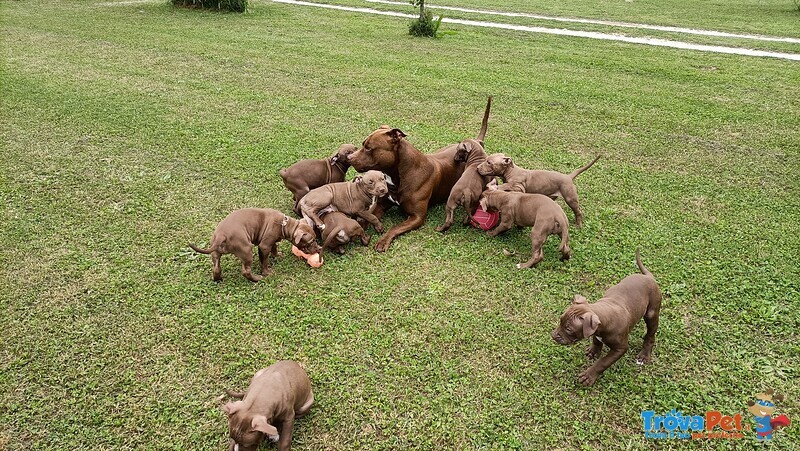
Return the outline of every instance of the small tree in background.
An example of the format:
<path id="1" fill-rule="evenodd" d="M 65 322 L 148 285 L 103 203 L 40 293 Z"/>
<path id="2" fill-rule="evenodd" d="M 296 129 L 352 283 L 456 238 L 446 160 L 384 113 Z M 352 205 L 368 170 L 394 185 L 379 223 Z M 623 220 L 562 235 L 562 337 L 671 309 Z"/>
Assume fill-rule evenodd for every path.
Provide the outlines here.
<path id="1" fill-rule="evenodd" d="M 433 20 L 432 14 L 429 10 L 425 9 L 425 0 L 410 0 L 410 3 L 414 6 L 419 6 L 420 14 L 419 18 L 410 24 L 409 28 L 409 32 L 412 36 L 427 37 L 436 37 L 442 19 L 441 15 L 437 20 Z"/>
<path id="2" fill-rule="evenodd" d="M 248 0 L 172 0 L 173 5 L 187 7 L 196 7 L 201 8 L 222 10 L 234 12 L 246 12 Z"/>

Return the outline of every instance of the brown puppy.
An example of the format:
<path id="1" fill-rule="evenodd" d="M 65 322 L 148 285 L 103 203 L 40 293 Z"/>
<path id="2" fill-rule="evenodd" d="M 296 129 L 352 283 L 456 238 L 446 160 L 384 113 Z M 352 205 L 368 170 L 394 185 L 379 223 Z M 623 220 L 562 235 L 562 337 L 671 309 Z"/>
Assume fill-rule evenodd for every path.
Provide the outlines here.
<path id="1" fill-rule="evenodd" d="M 580 228 L 582 225 L 583 215 L 578 203 L 578 195 L 574 180 L 578 175 L 592 166 L 601 157 L 599 156 L 585 166 L 578 169 L 570 174 L 563 174 L 555 171 L 529 170 L 515 166 L 512 159 L 501 153 L 497 153 L 488 157 L 477 169 L 480 174 L 486 176 L 501 176 L 506 183 L 500 186 L 500 190 L 542 194 L 554 198 L 561 196 L 573 211 L 576 218 L 576 227 Z"/>
<path id="2" fill-rule="evenodd" d="M 305 415 L 310 409 L 314 401 L 310 380 L 304 370 L 295 361 L 283 360 L 258 371 L 252 379 L 246 393 L 235 393 L 227 390 L 228 395 L 242 400 L 226 404 L 223 409 L 228 417 L 228 422 L 230 441 L 229 451 L 255 451 L 265 436 L 277 443 L 278 451 L 290 451 L 294 423 L 294 419 Z"/>
<path id="3" fill-rule="evenodd" d="M 478 199 L 492 178 L 488 176 L 481 176 L 477 171 L 478 165 L 487 159 L 487 155 L 480 141 L 473 139 L 467 139 L 458 144 L 455 157 L 455 162 L 466 162 L 466 167 L 463 173 L 451 190 L 446 205 L 446 218 L 444 224 L 435 230 L 443 232 L 450 228 L 453 222 L 454 211 L 459 205 L 463 205 L 467 213 L 463 224 L 468 225 L 478 205 Z"/>
<path id="4" fill-rule="evenodd" d="M 384 175 L 378 171 L 369 171 L 364 174 L 355 178 L 353 182 L 343 182 L 328 184 L 312 190 L 301 199 L 299 205 L 304 218 L 309 219 L 323 232 L 326 227 L 319 215 L 325 210 L 332 211 L 340 211 L 347 214 L 356 215 L 370 222 L 380 234 L 384 230 L 378 218 L 371 211 L 376 204 L 377 198 L 385 196 L 388 192 L 388 188 Z"/>
<path id="5" fill-rule="evenodd" d="M 569 244 L 568 221 L 563 210 L 555 201 L 544 195 L 501 191 L 492 186 L 482 194 L 480 201 L 480 206 L 487 211 L 491 210 L 500 212 L 500 222 L 496 228 L 488 231 L 488 235 L 495 236 L 504 231 L 511 229 L 514 225 L 523 226 L 532 226 L 530 237 L 532 244 L 532 256 L 530 260 L 524 263 L 517 264 L 517 268 L 530 268 L 542 261 L 543 257 L 542 247 L 549 235 L 560 234 L 561 240 L 559 248 L 562 261 L 569 259 L 571 255 Z"/>
<path id="6" fill-rule="evenodd" d="M 361 225 L 356 221 L 350 218 L 346 215 L 337 211 L 331 211 L 322 217 L 325 227 L 322 233 L 323 245 L 323 249 L 331 249 L 340 254 L 344 254 L 345 250 L 343 246 L 355 238 L 360 237 L 362 245 L 367 246 L 370 241 L 370 237 L 366 235 Z"/>
<path id="7" fill-rule="evenodd" d="M 611 351 L 579 375 L 579 382 L 587 386 L 593 385 L 598 376 L 619 359 L 627 350 L 629 333 L 642 317 L 646 325 L 643 347 L 637 358 L 637 363 L 642 364 L 649 363 L 658 325 L 662 296 L 658 285 L 652 274 L 642 263 L 638 248 L 636 254 L 636 262 L 641 274 L 630 275 L 614 286 L 608 289 L 600 300 L 593 304 L 588 304 L 584 296 L 576 295 L 572 304 L 560 318 L 560 325 L 551 334 L 554 341 L 563 345 L 573 344 L 585 338 L 593 337 L 593 344 L 586 352 L 587 357 L 593 359 L 600 356 L 604 343 Z"/>
<path id="8" fill-rule="evenodd" d="M 307 159 L 299 161 L 289 167 L 279 171 L 285 185 L 288 190 L 293 193 L 295 203 L 294 210 L 300 216 L 300 210 L 297 203 L 311 190 L 329 183 L 343 182 L 350 165 L 346 157 L 357 149 L 353 144 L 342 144 L 333 156 L 323 159 Z"/>
<path id="9" fill-rule="evenodd" d="M 213 266 L 213 281 L 221 281 L 220 257 L 224 254 L 233 253 L 242 261 L 242 274 L 248 279 L 254 282 L 261 280 L 262 276 L 252 274 L 252 245 L 258 245 L 262 275 L 269 275 L 268 255 L 278 256 L 277 243 L 283 239 L 287 239 L 306 253 L 313 254 L 321 251 L 312 228 L 307 224 L 287 216 L 277 210 L 267 209 L 246 208 L 232 212 L 219 223 L 212 237 L 210 247 L 206 249 L 199 248 L 192 244 L 188 244 L 194 251 L 211 255 Z"/>
<path id="10" fill-rule="evenodd" d="M 362 171 L 374 169 L 386 173 L 393 182 L 397 184 L 390 197 L 408 214 L 408 218 L 388 231 L 378 242 L 375 248 L 380 252 L 386 251 L 397 236 L 420 227 L 425 223 L 429 205 L 445 202 L 454 184 L 459 180 L 465 165 L 454 160 L 458 144 L 449 145 L 432 154 L 423 154 L 410 143 L 404 139 L 406 135 L 400 129 L 383 126 L 370 134 L 364 141 L 361 148 L 349 156 L 350 163 L 357 170 Z M 480 132 L 476 140 L 482 143 L 486 133 L 491 102 L 489 96 Z M 384 205 L 379 204 L 375 214 L 382 216 Z"/>

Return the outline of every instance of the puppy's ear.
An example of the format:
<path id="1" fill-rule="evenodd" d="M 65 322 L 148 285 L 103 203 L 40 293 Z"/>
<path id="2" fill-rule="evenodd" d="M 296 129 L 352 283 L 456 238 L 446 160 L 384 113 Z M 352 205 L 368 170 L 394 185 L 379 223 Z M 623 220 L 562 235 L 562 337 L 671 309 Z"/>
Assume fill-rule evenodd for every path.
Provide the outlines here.
<path id="1" fill-rule="evenodd" d="M 362 175 L 358 175 L 353 179 L 353 183 L 357 183 L 355 184 L 361 183 L 363 176 Z"/>
<path id="2" fill-rule="evenodd" d="M 494 191 L 498 190 L 498 186 L 496 182 L 496 180 L 494 184 L 491 183 L 487 184 L 487 189 L 490 191 Z"/>
<path id="3" fill-rule="evenodd" d="M 460 142 L 457 146 L 457 152 L 469 152 L 470 149 L 467 146 L 465 142 Z"/>
<path id="4" fill-rule="evenodd" d="M 492 186 L 497 187 L 498 183 L 496 178 L 493 177 L 490 182 L 487 183 L 487 187 L 490 186 Z"/>
<path id="5" fill-rule="evenodd" d="M 262 415 L 253 417 L 251 422 L 251 426 L 254 430 L 259 431 L 269 436 L 275 436 L 279 434 L 276 428 L 267 422 L 266 417 Z"/>
<path id="6" fill-rule="evenodd" d="M 227 416 L 230 416 L 234 414 L 238 411 L 244 406 L 244 402 L 242 401 L 238 401 L 234 402 L 228 403 L 223 406 L 223 410 Z"/>
<path id="7" fill-rule="evenodd" d="M 583 337 L 586 338 L 594 334 L 599 326 L 600 322 L 599 318 L 596 314 L 592 313 L 588 313 L 583 316 Z"/>
<path id="8" fill-rule="evenodd" d="M 587 299 L 581 295 L 580 294 L 576 294 L 572 302 L 574 304 L 585 304 L 587 303 Z"/>
<path id="9" fill-rule="evenodd" d="M 397 128 L 395 128 L 390 130 L 387 134 L 392 141 L 398 141 L 403 138 L 407 136 L 403 131 Z"/>
<path id="10" fill-rule="evenodd" d="M 503 163 L 509 166 L 513 165 L 513 160 L 509 157 L 504 157 L 503 159 Z"/>
<path id="11" fill-rule="evenodd" d="M 393 128 L 388 125 L 384 124 L 380 126 L 379 129 L 390 129 Z"/>

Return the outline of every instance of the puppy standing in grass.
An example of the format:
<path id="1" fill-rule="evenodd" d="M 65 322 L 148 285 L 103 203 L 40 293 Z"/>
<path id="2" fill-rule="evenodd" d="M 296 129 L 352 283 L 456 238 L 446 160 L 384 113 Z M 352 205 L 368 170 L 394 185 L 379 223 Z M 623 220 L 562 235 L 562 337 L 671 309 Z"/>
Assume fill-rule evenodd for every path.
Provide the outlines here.
<path id="1" fill-rule="evenodd" d="M 532 258 L 524 263 L 517 264 L 517 268 L 530 268 L 539 263 L 543 258 L 542 246 L 550 234 L 560 235 L 561 239 L 559 250 L 562 254 L 561 261 L 571 258 L 571 252 L 569 245 L 568 221 L 563 210 L 555 201 L 544 195 L 501 191 L 494 184 L 489 184 L 489 188 L 483 194 L 480 200 L 480 206 L 486 211 L 492 210 L 500 212 L 500 222 L 496 228 L 488 231 L 489 236 L 493 237 L 515 226 L 531 226 Z"/>
<path id="2" fill-rule="evenodd" d="M 505 191 L 512 191 L 541 194 L 555 198 L 561 195 L 574 213 L 576 218 L 575 226 L 579 229 L 582 225 L 583 215 L 578 203 L 578 195 L 574 180 L 578 175 L 592 166 L 601 156 L 597 157 L 587 165 L 576 170 L 569 174 L 563 174 L 555 171 L 529 170 L 517 167 L 511 158 L 501 153 L 497 153 L 488 157 L 477 169 L 480 174 L 486 176 L 500 176 L 506 182 L 498 188 Z"/>
<path id="3" fill-rule="evenodd" d="M 634 274 L 624 278 L 621 282 L 607 290 L 599 301 L 590 305 L 583 296 L 576 295 L 572 304 L 560 318 L 560 325 L 551 334 L 554 341 L 563 345 L 572 345 L 585 338 L 592 337 L 592 345 L 586 352 L 586 356 L 592 359 L 599 357 L 604 344 L 610 348 L 609 352 L 589 368 L 579 375 L 579 382 L 587 386 L 593 385 L 598 376 L 625 354 L 629 346 L 628 341 L 629 333 L 642 317 L 646 325 L 643 347 L 637 358 L 637 363 L 642 364 L 649 363 L 658 327 L 662 296 L 658 285 L 652 274 L 643 264 L 637 248 L 636 255 L 636 262 L 641 274 Z"/>
<path id="4" fill-rule="evenodd" d="M 300 216 L 299 201 L 311 190 L 330 183 L 343 182 L 350 165 L 348 158 L 349 154 L 356 151 L 356 147 L 351 144 L 342 144 L 335 155 L 321 160 L 313 159 L 302 160 L 285 169 L 281 169 L 279 173 L 286 187 L 293 195 L 295 203 L 294 212 Z"/>
<path id="5" fill-rule="evenodd" d="M 477 207 L 479 197 L 492 177 L 480 175 L 477 171 L 478 165 L 485 161 L 487 157 L 482 142 L 476 139 L 467 139 L 458 144 L 454 161 L 467 163 L 462 175 L 452 188 L 446 204 L 446 218 L 444 224 L 435 229 L 440 232 L 445 232 L 452 226 L 455 209 L 462 204 L 467 212 L 463 225 L 468 225 Z"/>
<path id="6" fill-rule="evenodd" d="M 295 361 L 285 360 L 258 371 L 252 379 L 246 393 L 235 393 L 227 390 L 228 395 L 242 400 L 225 404 L 223 409 L 228 417 L 228 422 L 230 441 L 229 451 L 255 451 L 265 436 L 278 444 L 278 451 L 290 451 L 295 418 L 301 417 L 309 411 L 314 401 L 310 380 L 304 370 Z"/>
<path id="7" fill-rule="evenodd" d="M 319 215 L 325 211 L 340 211 L 346 214 L 358 216 L 372 223 L 378 233 L 384 232 L 381 222 L 372 212 L 378 198 L 383 197 L 388 193 L 388 189 L 384 174 L 378 171 L 368 171 L 362 175 L 358 176 L 351 182 L 344 182 L 328 184 L 312 190 L 302 198 L 299 204 L 303 217 L 311 221 L 323 232 L 326 227 Z"/>
<path id="8" fill-rule="evenodd" d="M 316 242 L 316 236 L 311 226 L 301 221 L 291 218 L 274 209 L 245 208 L 232 212 L 219 223 L 212 237 L 210 247 L 206 249 L 199 248 L 190 243 L 190 247 L 197 252 L 211 255 L 213 267 L 213 281 L 222 280 L 220 262 L 221 255 L 232 253 L 242 261 L 242 274 L 248 279 L 254 282 L 261 280 L 262 276 L 252 274 L 252 245 L 257 245 L 263 275 L 268 275 L 270 271 L 268 258 L 270 254 L 274 256 L 278 256 L 277 243 L 283 239 L 287 239 L 304 252 L 308 254 L 316 254 L 322 250 Z"/>

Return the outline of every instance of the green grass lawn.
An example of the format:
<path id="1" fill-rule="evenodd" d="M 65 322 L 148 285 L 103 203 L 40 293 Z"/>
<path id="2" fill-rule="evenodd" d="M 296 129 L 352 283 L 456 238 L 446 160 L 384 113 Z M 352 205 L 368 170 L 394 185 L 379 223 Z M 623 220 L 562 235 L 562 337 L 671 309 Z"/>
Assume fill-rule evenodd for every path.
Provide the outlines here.
<path id="1" fill-rule="evenodd" d="M 778 410 L 794 422 L 774 436 L 773 449 L 793 449 L 800 441 L 800 340 L 800 134 L 800 66 L 793 62 L 455 26 L 444 39 L 410 39 L 407 20 L 253 1 L 247 15 L 174 9 L 165 2 L 106 6 L 90 1 L 0 1 L 0 140 L 2 144 L 0 230 L 0 449 L 225 449 L 227 424 L 218 399 L 225 389 L 244 389 L 255 371 L 283 358 L 301 361 L 312 380 L 317 403 L 295 426 L 296 449 L 597 449 L 657 447 L 642 432 L 641 411 L 740 414 L 752 425 L 746 402 L 768 387 L 788 396 Z M 515 230 L 495 239 L 457 224 L 444 236 L 433 229 L 445 219 L 443 206 L 433 207 L 424 228 L 398 238 L 386 254 L 356 245 L 315 271 L 293 257 L 284 241 L 272 275 L 256 285 L 242 278 L 235 257 L 223 258 L 223 283 L 212 283 L 210 259 L 189 251 L 186 242 L 207 243 L 217 222 L 234 209 L 253 206 L 291 211 L 292 202 L 276 171 L 300 159 L 328 156 L 343 142 L 358 143 L 382 123 L 401 128 L 415 146 L 427 152 L 477 134 L 488 94 L 494 95 L 486 150 L 511 154 L 522 167 L 572 171 L 600 153 L 604 158 L 577 179 L 585 221 L 584 229 L 571 230 L 572 260 L 559 263 L 555 238 L 546 243 L 545 261 L 532 271 L 513 268 L 531 252 L 528 230 Z M 572 347 L 559 347 L 548 336 L 576 292 L 596 301 L 605 289 L 633 271 L 637 245 L 665 294 L 653 365 L 634 364 L 645 327 L 634 328 L 631 350 L 589 389 L 577 384 L 588 342 Z M 659 22 L 743 31 L 748 12 L 684 21 L 687 12 L 661 10 Z M 744 441 L 663 442 L 660 447 L 749 448 L 751 433 Z M 789 35 L 790 23 L 776 12 L 773 26 L 745 31 Z M 571 16 L 597 16 L 596 6 L 566 1 Z M 609 18 L 642 22 L 654 19 L 656 12 L 628 11 Z M 390 227 L 405 217 L 394 209 L 383 222 Z"/>

